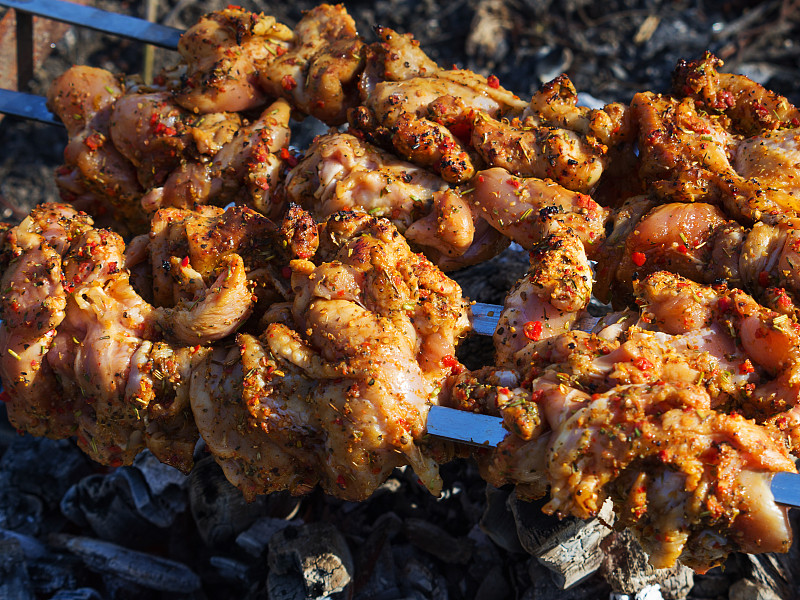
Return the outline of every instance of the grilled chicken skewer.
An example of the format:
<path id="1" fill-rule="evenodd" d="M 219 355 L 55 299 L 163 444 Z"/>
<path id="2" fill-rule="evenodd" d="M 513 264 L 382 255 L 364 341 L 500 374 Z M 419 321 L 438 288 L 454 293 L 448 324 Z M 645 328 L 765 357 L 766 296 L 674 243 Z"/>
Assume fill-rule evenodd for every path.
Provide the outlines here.
<path id="1" fill-rule="evenodd" d="M 74 70 L 52 91 L 51 100 L 70 126 L 72 179 L 65 177 L 63 188 L 114 203 L 132 227 L 152 225 L 152 237 L 138 238 L 124 258 L 119 236 L 93 228 L 83 217 L 41 214 L 8 234 L 11 260 L 4 279 L 12 291 L 3 308 L 8 321 L 2 377 L 14 388 L 9 414 L 35 432 L 63 435 L 75 419 L 84 449 L 108 464 L 126 463 L 144 443 L 181 468 L 194 431 L 185 417 L 190 397 L 195 424 L 231 480 L 249 495 L 287 487 L 302 493 L 318 482 L 331 494 L 362 499 L 395 464 L 412 464 L 431 491 L 437 490 L 436 463 L 449 458 L 446 446 L 419 444 L 430 405 L 444 400 L 467 410 L 500 411 L 514 432 L 482 464 L 487 481 L 516 484 L 521 495 L 552 491 L 547 511 L 584 517 L 595 514 L 605 496 L 616 495 L 627 523 L 645 535 L 665 529 L 675 536 L 647 545 L 655 564 L 668 565 L 680 557 L 701 570 L 721 561 L 727 551 L 761 540 L 761 549 L 787 549 L 788 533 L 773 510 L 756 510 L 750 490 L 766 490 L 769 474 L 795 471 L 787 449 L 798 449 L 794 337 L 788 315 L 769 312 L 742 293 L 701 287 L 657 271 L 634 288 L 658 326 L 615 326 L 584 336 L 572 329 L 593 294 L 590 260 L 602 255 L 608 211 L 585 193 L 609 200 L 603 176 L 635 135 L 651 137 L 675 110 L 709 132 L 713 160 L 703 170 L 689 169 L 669 178 L 676 140 L 705 146 L 689 131 L 647 147 L 637 180 L 663 194 L 707 194 L 748 224 L 766 214 L 772 228 L 784 224 L 780 210 L 794 211 L 792 192 L 748 205 L 746 195 L 772 183 L 735 176 L 725 152 L 735 141 L 725 119 L 747 127 L 747 110 L 703 121 L 690 104 L 711 101 L 717 81 L 695 81 L 698 72 L 714 77 L 713 65 L 685 68 L 690 100 L 641 95 L 633 109 L 614 104 L 593 112 L 576 106 L 574 89 L 565 77 L 550 83 L 527 104 L 487 79 L 468 72 L 441 70 L 406 37 L 383 28 L 380 43 L 365 49 L 346 13 L 325 5 L 309 14 L 293 32 L 270 18 L 233 8 L 207 16 L 179 42 L 186 72 L 164 89 L 130 94 L 103 74 Z M 257 147 L 290 163 L 283 132 L 289 106 L 335 126 L 349 119 L 353 140 L 335 132 L 320 140 L 287 179 L 286 193 L 318 197 L 335 209 L 348 208 L 375 170 L 383 175 L 374 188 L 387 192 L 396 179 L 419 187 L 432 211 L 411 223 L 416 207 L 400 194 L 369 206 L 396 221 L 408 237 L 453 266 L 486 257 L 471 245 L 486 223 L 531 251 L 533 267 L 500 307 L 475 306 L 475 322 L 483 323 L 497 310 L 500 323 L 481 332 L 494 334 L 499 366 L 465 374 L 453 355 L 455 341 L 466 328 L 466 308 L 455 285 L 411 251 L 387 222 L 350 213 L 329 219 L 318 253 L 309 219 L 292 211 L 278 232 L 242 207 L 224 215 L 205 201 L 227 202 L 246 189 L 244 202 L 266 214 L 277 175 L 253 169 L 264 160 Z M 270 260 L 248 251 L 246 239 L 214 260 L 201 242 L 219 241 L 235 221 L 246 232 L 254 222 L 293 251 L 282 285 Z M 67 385 L 74 411 L 48 422 L 51 407 L 34 390 Z M 741 144 L 739 170 L 774 162 L 774 156 Z M 263 107 L 268 97 L 279 98 L 263 118 L 242 127 L 233 112 Z M 689 291 L 696 302 L 675 319 L 672 288 Z M 156 127 L 155 153 L 138 147 L 142 122 Z M 111 373 L 91 353 L 106 347 L 125 367 Z M 40 276 L 48 283 L 42 303 L 18 283 Z M 93 82 L 95 103 L 71 94 L 81 76 Z M 170 436 L 185 442 L 183 458 L 166 454 Z M 793 139 L 764 136 L 763 144 L 784 151 Z M 116 167 L 113 194 L 97 165 Z M 137 275 L 141 290 L 152 284 L 153 307 L 129 282 Z M 420 166 L 435 172 L 421 186 L 414 177 Z M 725 545 L 708 544 L 708 531 L 727 535 Z M 246 146 L 256 152 L 242 164 L 232 161 Z M 254 303 L 270 298 L 254 326 Z M 151 272 L 139 267 L 147 244 Z M 638 249 L 628 252 L 635 264 L 645 253 Z M 85 369 L 93 376 L 88 385 L 77 376 Z"/>

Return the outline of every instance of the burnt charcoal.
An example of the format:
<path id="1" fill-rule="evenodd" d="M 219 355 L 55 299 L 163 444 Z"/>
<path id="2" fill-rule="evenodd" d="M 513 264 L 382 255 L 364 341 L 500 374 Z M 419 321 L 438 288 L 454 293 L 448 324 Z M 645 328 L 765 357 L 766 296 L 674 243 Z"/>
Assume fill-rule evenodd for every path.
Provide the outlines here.
<path id="1" fill-rule="evenodd" d="M 252 502 L 247 502 L 240 491 L 227 481 L 221 469 L 211 457 L 206 457 L 197 463 L 189 476 L 188 490 L 190 510 L 202 539 L 209 547 L 217 547 L 231 544 L 237 535 L 244 531 L 257 519 L 267 512 L 268 496 L 261 496 Z"/>
<path id="2" fill-rule="evenodd" d="M 139 585 L 148 589 L 167 592 L 191 592 L 200 588 L 200 578 L 184 564 L 157 556 L 128 549 L 115 544 L 85 537 L 74 537 L 66 540 L 65 547 L 83 560 L 87 567 L 96 572 Z"/>
<path id="3" fill-rule="evenodd" d="M 95 535 L 104 540 L 120 543 L 133 548 L 143 548 L 159 536 L 159 529 L 137 509 L 130 486 L 131 478 L 118 470 L 106 476 L 98 474 L 85 477 L 67 491 L 61 502 L 62 513 L 77 525 L 90 528 Z M 142 479 L 133 485 L 145 485 Z"/>
<path id="4" fill-rule="evenodd" d="M 15 540 L 19 548 L 26 560 L 32 560 L 40 558 L 46 555 L 47 551 L 47 547 L 35 537 L 15 531 L 0 529 L 0 541 Z"/>
<path id="5" fill-rule="evenodd" d="M 0 541 L 16 541 L 25 561 L 31 588 L 37 595 L 47 595 L 52 594 L 60 590 L 75 587 L 77 583 L 76 574 L 80 569 L 80 561 L 69 555 L 55 553 L 37 538 L 14 531 L 0 530 Z"/>
<path id="6" fill-rule="evenodd" d="M 479 524 L 482 531 L 486 533 L 493 542 L 508 552 L 523 552 L 524 550 L 519 540 L 516 522 L 513 514 L 508 504 L 508 499 L 510 494 L 509 490 L 503 490 L 487 485 L 486 490 L 486 502 L 484 511 Z"/>
<path id="7" fill-rule="evenodd" d="M 694 576 L 694 585 L 691 592 L 691 597 L 700 600 L 723 598 L 727 598 L 728 591 L 732 584 L 739 578 L 735 572 L 731 572 L 725 569 L 716 568 L 705 574 Z"/>
<path id="8" fill-rule="evenodd" d="M 504 600 L 512 597 L 512 590 L 507 580 L 506 574 L 500 565 L 495 565 L 487 574 L 480 583 L 475 595 L 475 600 Z"/>
<path id="9" fill-rule="evenodd" d="M 34 600 L 34 595 L 25 561 L 25 555 L 18 540 L 13 538 L 0 539 L 0 598 L 4 598 L 19 600 Z"/>
<path id="10" fill-rule="evenodd" d="M 67 440 L 53 440 L 46 438 L 36 438 L 26 435 L 15 440 L 0 460 L 0 482 L 3 486 L 14 487 L 25 493 L 31 494 L 41 499 L 49 507 L 57 507 L 61 498 L 74 481 L 90 473 L 92 469 L 90 461 L 74 444 Z"/>
<path id="11" fill-rule="evenodd" d="M 50 600 L 104 600 L 97 590 L 86 587 L 82 587 L 74 590 L 62 590 L 56 593 Z"/>
<path id="12" fill-rule="evenodd" d="M 415 518 L 408 518 L 404 523 L 404 532 L 412 544 L 446 563 L 455 564 L 467 564 L 472 556 L 473 546 L 473 541 L 466 537 L 454 537 L 446 531 L 429 521 Z"/>
<path id="13" fill-rule="evenodd" d="M 251 526 L 236 537 L 236 544 L 246 552 L 253 556 L 258 556 L 262 555 L 273 535 L 289 526 L 296 526 L 303 523 L 298 521 L 291 522 L 285 519 L 267 517 L 263 517 L 255 521 Z"/>
<path id="14" fill-rule="evenodd" d="M 586 580 L 582 585 L 574 586 L 565 590 L 556 579 L 555 574 L 539 563 L 536 559 L 531 559 L 528 570 L 531 583 L 531 587 L 524 593 L 523 600 L 552 600 L 556 598 L 560 600 L 593 600 L 610 597 L 611 592 L 610 587 L 601 576 L 593 576 Z"/>
<path id="15" fill-rule="evenodd" d="M 356 559 L 356 565 L 355 600 L 389 600 L 400 596 L 400 581 L 391 548 L 391 544 L 383 537 L 378 541 L 375 537 L 370 537 L 360 549 Z"/>
<path id="16" fill-rule="evenodd" d="M 601 542 L 610 532 L 608 525 L 613 523 L 613 508 L 609 500 L 604 504 L 598 517 L 586 521 L 575 518 L 560 519 L 546 515 L 541 510 L 544 501 L 524 502 L 517 499 L 509 498 L 509 503 L 516 520 L 520 542 L 527 552 L 535 556 L 540 563 L 551 570 L 559 587 L 565 589 L 573 586 L 591 575 L 600 568 L 603 557 Z"/>
<path id="17" fill-rule="evenodd" d="M 510 49 L 509 37 L 513 28 L 513 23 L 508 4 L 502 0 L 481 0 L 470 25 L 470 30 L 465 43 L 465 51 L 469 58 L 468 67 L 474 70 L 487 69 L 493 69 L 505 59 Z"/>
<path id="18" fill-rule="evenodd" d="M 766 553 L 757 555 L 743 554 L 738 556 L 739 569 L 744 576 L 743 581 L 751 581 L 766 589 L 771 590 L 780 598 L 792 598 L 798 587 L 798 573 L 800 566 L 797 559 L 800 552 L 793 547 L 787 554 Z M 753 587 L 748 583 L 739 583 L 739 587 L 744 588 L 748 586 Z"/>
<path id="19" fill-rule="evenodd" d="M 142 497 L 142 501 L 136 500 L 137 507 L 144 513 L 148 513 L 150 521 L 162 527 L 171 525 L 175 515 L 182 512 L 186 509 L 188 501 L 186 490 L 188 486 L 188 477 L 178 470 L 159 461 L 149 450 L 145 450 L 135 457 L 133 466 L 141 475 L 149 491 L 146 497 Z"/>
<path id="20" fill-rule="evenodd" d="M 680 600 L 687 596 L 694 583 L 694 572 L 680 564 L 668 569 L 656 569 L 649 564 L 647 555 L 630 530 L 612 533 L 602 544 L 604 554 L 602 573 L 615 592 L 621 594 L 634 595 L 648 586 L 660 585 L 660 595 L 666 600 Z"/>
<path id="21" fill-rule="evenodd" d="M 22 492 L 15 488 L 0 489 L 0 528 L 6 529 L 29 535 L 39 535 L 44 511 L 43 502 L 34 495 Z"/>
<path id="22" fill-rule="evenodd" d="M 418 560 L 412 559 L 405 563 L 402 568 L 402 573 L 404 584 L 422 593 L 427 596 L 431 594 L 435 586 L 435 575 L 428 567 Z"/>
<path id="23" fill-rule="evenodd" d="M 355 570 L 350 550 L 344 538 L 337 528 L 330 524 L 319 522 L 284 529 L 275 534 L 270 541 L 268 558 L 269 572 L 267 579 L 269 598 L 273 600 L 305 597 L 309 599 L 323 598 L 343 591 L 351 582 Z"/>
<path id="24" fill-rule="evenodd" d="M 233 558 L 221 556 L 212 556 L 209 560 L 210 565 L 215 569 L 219 577 L 224 580 L 229 582 L 243 584 L 248 582 L 251 577 L 251 568 L 246 564 Z"/>
<path id="25" fill-rule="evenodd" d="M 739 580 L 732 585 L 728 593 L 729 600 L 789 600 L 795 596 L 779 595 L 774 589 L 763 583 L 747 578 Z"/>

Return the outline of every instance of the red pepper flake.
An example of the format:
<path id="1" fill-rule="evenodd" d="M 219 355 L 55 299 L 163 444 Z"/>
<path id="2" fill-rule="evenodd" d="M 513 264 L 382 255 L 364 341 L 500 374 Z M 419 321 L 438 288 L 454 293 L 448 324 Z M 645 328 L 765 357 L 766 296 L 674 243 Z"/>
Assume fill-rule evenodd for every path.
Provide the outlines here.
<path id="1" fill-rule="evenodd" d="M 646 261 L 646 256 L 643 252 L 636 251 L 632 253 L 631 258 L 635 265 L 640 267 L 644 265 Z"/>
<path id="2" fill-rule="evenodd" d="M 108 274 L 115 274 L 119 272 L 118 265 L 118 263 L 114 261 L 110 261 L 107 266 L 108 270 Z"/>
<path id="3" fill-rule="evenodd" d="M 168 126 L 163 123 L 158 122 L 153 131 L 157 134 L 163 134 L 167 136 L 174 136 L 177 134 L 177 130 L 175 128 Z"/>
<path id="4" fill-rule="evenodd" d="M 520 182 L 516 179 L 512 178 L 510 178 L 507 182 L 509 185 L 517 189 L 521 187 L 521 186 Z"/>
<path id="5" fill-rule="evenodd" d="M 292 273 L 292 269 L 288 266 L 284 266 L 281 270 L 281 274 L 283 278 L 287 279 L 291 278 Z"/>
<path id="6" fill-rule="evenodd" d="M 182 268 L 187 268 L 189 265 L 189 258 L 188 256 L 184 256 L 180 263 Z"/>
<path id="7" fill-rule="evenodd" d="M 343 475 L 339 474 L 337 477 L 336 481 L 337 485 L 338 485 L 343 488 L 346 486 L 346 481 Z"/>
<path id="8" fill-rule="evenodd" d="M 598 204 L 591 199 L 591 197 L 585 194 L 578 194 L 578 198 L 577 203 L 579 207 L 585 209 L 589 210 L 593 210 L 597 208 Z"/>
<path id="9" fill-rule="evenodd" d="M 499 388 L 498 389 L 498 393 L 506 395 L 508 395 L 512 392 L 506 387 L 501 387 Z"/>
<path id="10" fill-rule="evenodd" d="M 653 368 L 653 364 L 650 361 L 643 357 L 637 357 L 633 362 L 634 366 L 643 371 L 649 370 Z"/>
<path id="11" fill-rule="evenodd" d="M 678 253 L 679 252 L 683 254 L 688 254 L 688 249 L 686 245 L 682 243 L 677 246 Z"/>
<path id="12" fill-rule="evenodd" d="M 3 390 L 0 394 L 0 403 L 7 403 L 11 401 L 11 398 L 9 393 L 8 390 Z"/>
<path id="13" fill-rule="evenodd" d="M 289 75 L 285 75 L 281 80 L 281 84 L 284 90 L 289 91 L 293 90 L 297 87 L 297 83 L 293 76 Z"/>
<path id="14" fill-rule="evenodd" d="M 84 144 L 91 150 L 93 151 L 103 146 L 105 140 L 103 136 L 99 133 L 94 132 L 90 135 L 84 140 Z"/>
<path id="15" fill-rule="evenodd" d="M 123 460 L 119 458 L 115 458 L 110 461 L 110 466 L 115 468 L 123 465 Z"/>
<path id="16" fill-rule="evenodd" d="M 766 271 L 761 271 L 758 276 L 758 283 L 763 287 L 767 287 L 769 284 L 769 278 L 770 280 L 769 273 Z"/>
<path id="17" fill-rule="evenodd" d="M 523 328 L 523 332 L 526 337 L 532 341 L 536 341 L 540 340 L 542 334 L 543 326 L 541 321 L 529 321 L 524 324 Z"/>
<path id="18" fill-rule="evenodd" d="M 500 83 L 498 77 L 494 75 L 489 75 L 487 79 L 487 83 L 490 87 L 494 89 L 498 89 L 500 87 Z"/>
<path id="19" fill-rule="evenodd" d="M 747 374 L 752 373 L 755 371 L 754 367 L 752 363 L 748 358 L 739 366 L 739 374 Z"/>
<path id="20" fill-rule="evenodd" d="M 482 175 L 479 175 L 478 178 L 478 182 L 480 183 L 484 183 L 485 179 L 486 178 Z"/>
<path id="21" fill-rule="evenodd" d="M 452 355 L 445 355 L 440 361 L 443 366 L 451 370 L 451 374 L 455 375 L 463 372 L 464 368 L 460 363 L 456 357 Z"/>
<path id="22" fill-rule="evenodd" d="M 293 155 L 290 152 L 287 148 L 280 148 L 280 158 L 288 163 L 290 167 L 296 166 L 299 162 L 297 158 Z"/>

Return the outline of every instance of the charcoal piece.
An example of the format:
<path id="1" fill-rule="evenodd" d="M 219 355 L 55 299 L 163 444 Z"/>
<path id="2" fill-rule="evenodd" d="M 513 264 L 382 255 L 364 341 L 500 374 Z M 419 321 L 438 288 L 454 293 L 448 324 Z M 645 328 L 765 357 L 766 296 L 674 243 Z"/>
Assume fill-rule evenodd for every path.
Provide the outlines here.
<path id="1" fill-rule="evenodd" d="M 0 598 L 19 600 L 33 600 L 34 596 L 25 561 L 25 554 L 17 539 L 10 537 L 0 540 Z"/>
<path id="2" fill-rule="evenodd" d="M 24 492 L 15 487 L 0 489 L 0 528 L 11 530 L 22 534 L 39 535 L 45 507 L 39 497 Z"/>
<path id="3" fill-rule="evenodd" d="M 299 521 L 291 522 L 285 519 L 266 517 L 262 517 L 256 521 L 247 529 L 241 533 L 236 538 L 236 544 L 252 556 L 260 556 L 267 547 L 269 541 L 275 533 L 290 526 L 296 526 L 303 523 Z"/>
<path id="4" fill-rule="evenodd" d="M 85 477 L 69 489 L 62 499 L 61 504 L 62 513 L 77 525 L 90 528 L 97 537 L 135 548 L 144 548 L 160 535 L 158 528 L 141 514 L 134 503 L 129 478 L 117 470 L 108 475 L 95 474 Z"/>
<path id="5" fill-rule="evenodd" d="M 171 526 L 177 514 L 184 511 L 187 505 L 187 498 L 180 486 L 162 486 L 163 481 L 155 480 L 156 489 L 151 488 L 141 470 L 137 467 L 123 467 L 116 470 L 112 475 L 117 486 L 121 488 L 127 488 L 126 491 L 133 503 L 139 516 L 160 528 L 165 528 Z M 173 470 L 170 466 L 165 468 Z"/>
<path id="6" fill-rule="evenodd" d="M 787 600 L 794 597 L 794 595 L 781 596 L 772 588 L 765 583 L 756 581 L 748 578 L 743 578 L 734 583 L 731 587 L 728 593 L 729 600 Z"/>
<path id="7" fill-rule="evenodd" d="M 467 564 L 472 556 L 473 546 L 473 541 L 466 537 L 454 537 L 441 528 L 426 520 L 414 518 L 407 518 L 404 523 L 404 531 L 409 540 L 417 547 L 435 556 L 446 563 L 453 564 Z"/>
<path id="8" fill-rule="evenodd" d="M 47 552 L 47 548 L 43 543 L 33 536 L 23 534 L 19 532 L 5 529 L 0 529 L 0 542 L 14 539 L 17 543 L 26 560 L 33 560 L 43 557 Z"/>
<path id="9" fill-rule="evenodd" d="M 188 490 L 190 509 L 202 539 L 210 547 L 215 548 L 232 543 L 236 536 L 253 524 L 258 518 L 266 513 L 267 496 L 260 496 L 251 502 L 247 502 L 240 491 L 227 481 L 221 469 L 212 457 L 206 457 L 197 463 L 189 476 Z"/>
<path id="10" fill-rule="evenodd" d="M 355 596 L 356 600 L 388 600 L 400 597 L 400 581 L 391 548 L 391 544 L 383 537 L 380 544 L 371 536 L 360 549 L 357 557 L 356 570 L 357 578 L 355 584 L 356 589 Z"/>
<path id="11" fill-rule="evenodd" d="M 666 600 L 679 600 L 686 597 L 694 584 L 694 574 L 692 570 L 679 564 L 667 569 L 656 569 L 649 564 L 648 557 L 632 532 L 627 530 L 610 534 L 602 544 L 604 555 L 601 571 L 615 593 L 633 595 L 649 586 L 656 585 L 660 586 L 660 595 Z"/>
<path id="12" fill-rule="evenodd" d="M 609 500 L 603 505 L 597 518 L 586 520 L 577 519 L 573 517 L 562 519 L 544 514 L 541 510 L 543 501 L 529 503 L 513 498 L 508 499 L 517 524 L 519 539 L 526 551 L 536 557 L 538 561 L 552 571 L 559 587 L 566 589 L 578 583 L 598 570 L 602 562 L 603 556 L 600 545 L 603 539 L 611 532 L 608 526 L 613 522 L 613 507 Z"/>
<path id="13" fill-rule="evenodd" d="M 103 600 L 99 592 L 91 588 L 85 587 L 75 589 L 73 590 L 59 590 L 50 600 Z"/>
<path id="14" fill-rule="evenodd" d="M 343 591 L 348 585 L 353 577 L 354 567 L 350 550 L 344 538 L 337 528 L 328 523 L 316 522 L 297 527 L 286 528 L 273 535 L 268 547 L 268 564 L 270 570 L 267 579 L 269 597 L 273 600 L 288 600 L 292 598 L 302 598 L 313 599 L 322 598 Z"/>
<path id="15" fill-rule="evenodd" d="M 90 569 L 105 575 L 109 575 L 138 584 L 149 589 L 168 592 L 191 592 L 200 588 L 200 578 L 184 564 L 160 557 L 128 549 L 113 543 L 82 537 L 74 537 L 67 540 L 65 545 L 67 549 L 79 556 Z"/>
<path id="16" fill-rule="evenodd" d="M 72 589 L 78 585 L 78 575 L 84 570 L 81 561 L 75 556 L 68 554 L 49 554 L 40 558 L 27 561 L 27 566 L 32 588 L 38 596 L 47 596 L 63 589 Z"/>
<path id="17" fill-rule="evenodd" d="M 209 560 L 210 565 L 214 568 L 222 579 L 229 582 L 238 583 L 247 583 L 251 575 L 249 566 L 242 562 L 229 557 L 217 556 L 211 556 Z"/>
<path id="18" fill-rule="evenodd" d="M 406 562 L 402 568 L 403 584 L 421 592 L 427 596 L 431 594 L 435 586 L 435 574 L 424 564 L 420 560 L 413 559 Z"/>
<path id="19" fill-rule="evenodd" d="M 74 481 L 92 472 L 91 461 L 73 444 L 67 440 L 53 440 L 46 438 L 37 438 L 26 435 L 15 440 L 0 460 L 0 482 L 5 487 L 13 486 L 21 491 L 38 497 L 49 507 L 56 507 L 64 494 Z"/>
<path id="20" fill-rule="evenodd" d="M 363 544 L 359 545 L 355 559 L 356 566 L 355 595 L 358 600 L 388 600 L 399 596 L 399 585 L 398 570 L 395 563 L 391 541 L 402 529 L 402 521 L 395 513 L 387 512 L 378 517 L 372 525 L 369 535 Z"/>
<path id="21" fill-rule="evenodd" d="M 800 550 L 795 543 L 787 554 L 771 553 L 765 553 L 756 555 L 748 554 L 737 555 L 738 566 L 744 578 L 754 582 L 772 590 L 781 598 L 791 598 L 798 588 L 797 582 L 800 577 L 800 564 L 798 564 L 798 556 Z M 741 584 L 742 587 L 750 584 Z"/>
<path id="22" fill-rule="evenodd" d="M 146 450 L 137 455 L 133 463 L 133 469 L 140 474 L 149 491 L 145 502 L 137 503 L 137 507 L 144 513 L 150 514 L 151 521 L 160 526 L 167 527 L 174 521 L 175 515 L 187 509 L 188 497 L 186 490 L 188 486 L 188 477 L 175 468 L 160 462 L 150 451 Z"/>
<path id="23" fill-rule="evenodd" d="M 531 587 L 524 593 L 523 600 L 583 600 L 595 600 L 610 597 L 611 591 L 610 587 L 602 577 L 595 575 L 588 578 L 581 584 L 563 590 L 556 578 L 556 574 L 539 563 L 536 559 L 532 558 L 528 566 L 528 570 L 531 583 Z"/>
<path id="24" fill-rule="evenodd" d="M 519 540 L 516 523 L 512 512 L 507 502 L 511 492 L 486 485 L 486 504 L 479 523 L 480 527 L 493 542 L 505 550 L 511 552 L 523 552 L 524 550 Z"/>
<path id="25" fill-rule="evenodd" d="M 512 590 L 508 582 L 503 569 L 500 565 L 496 565 L 490 570 L 482 580 L 475 594 L 475 600 L 503 600 L 512 597 Z"/>

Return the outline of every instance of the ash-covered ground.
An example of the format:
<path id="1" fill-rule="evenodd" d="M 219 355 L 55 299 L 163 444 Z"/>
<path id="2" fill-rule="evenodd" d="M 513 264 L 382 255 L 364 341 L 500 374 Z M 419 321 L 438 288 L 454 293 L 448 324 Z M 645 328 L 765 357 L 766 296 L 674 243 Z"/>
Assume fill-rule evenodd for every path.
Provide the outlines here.
<path id="1" fill-rule="evenodd" d="M 349 554 L 357 576 L 341 597 L 375 600 L 399 598 L 571 599 L 608 597 L 612 587 L 599 574 L 563 592 L 551 574 L 515 541 L 513 512 L 519 508 L 505 491 L 487 491 L 470 462 L 457 462 L 442 468 L 446 483 L 444 498 L 434 500 L 419 487 L 410 471 L 396 474 L 372 500 L 356 505 L 314 494 L 298 501 L 279 494 L 247 506 L 206 459 L 188 480 L 174 479 L 150 463 L 109 473 L 90 464 L 70 443 L 17 438 L 0 416 L 0 592 L 17 578 L 26 579 L 31 598 L 249 598 L 294 598 L 298 590 L 267 579 L 278 542 L 266 543 L 291 523 L 296 535 L 320 536 Z M 368 42 L 377 24 L 414 34 L 426 51 L 443 66 L 453 64 L 500 77 L 502 84 L 524 98 L 557 74 L 567 72 L 579 91 L 603 102 L 628 100 L 639 90 L 667 91 L 672 70 L 678 59 L 695 59 L 708 49 L 724 60 L 729 70 L 743 73 L 800 103 L 800 2 L 793 0 L 708 2 L 671 0 L 451 0 L 344 1 Z M 51 173 L 61 163 L 66 134 L 57 128 L 5 118 L 0 124 L 0 220 L 18 221 L 37 203 L 58 198 Z M 798 585 L 776 560 L 734 556 L 725 567 L 692 579 L 681 573 L 672 597 L 713 598 L 795 598 Z M 72 64 L 91 64 L 119 72 L 141 72 L 144 51 L 138 44 L 75 29 L 54 44 L 53 53 L 31 83 L 32 92 L 44 94 L 50 81 Z M 195 591 L 137 585 L 106 564 L 90 566 L 94 545 L 74 542 L 71 535 L 109 541 L 144 551 L 155 560 L 168 556 L 188 566 L 202 583 Z M 496 303 L 525 268 L 525 258 L 509 253 L 497 262 L 456 275 L 471 298 Z M 162 0 L 157 19 L 164 24 L 185 29 L 207 11 L 226 6 L 228 1 Z M 289 2 L 239 1 L 247 9 L 265 11 L 291 26 L 316 3 L 300 0 Z M 468 341 L 463 354 L 470 367 L 483 363 L 489 351 L 485 341 Z M 101 0 L 98 7 L 142 16 L 145 2 Z M 158 50 L 156 65 L 170 64 L 177 55 Z M 768 581 L 777 596 L 743 582 Z M 168 585 L 192 585 L 174 571 Z M 154 568 L 161 563 L 127 563 L 127 568 Z M 15 548 L 5 530 L 23 536 Z M 30 538 L 46 546 L 31 549 Z M 274 538 L 295 549 L 298 543 Z"/>

